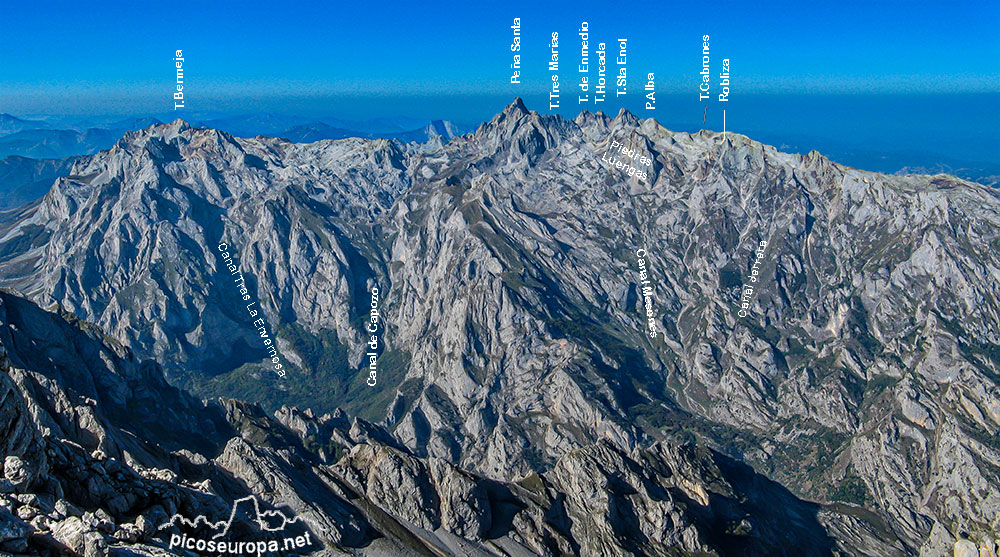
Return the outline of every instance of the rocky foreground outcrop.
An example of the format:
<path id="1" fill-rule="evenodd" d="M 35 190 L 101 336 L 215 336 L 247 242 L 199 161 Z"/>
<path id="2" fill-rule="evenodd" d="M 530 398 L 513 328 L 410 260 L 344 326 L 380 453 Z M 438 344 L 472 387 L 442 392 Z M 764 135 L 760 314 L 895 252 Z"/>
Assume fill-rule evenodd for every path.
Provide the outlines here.
<path id="1" fill-rule="evenodd" d="M 828 533 L 828 522 L 845 528 L 883 554 L 902 554 L 902 546 L 881 538 L 876 527 L 861 519 L 800 500 L 745 466 L 706 448 L 660 443 L 626 452 L 608 440 L 566 453 L 549 473 L 529 475 L 515 482 L 498 482 L 461 469 L 438 457 L 418 457 L 381 427 L 339 414 L 319 416 L 285 406 L 272 417 L 255 405 L 232 400 L 203 405 L 165 383 L 155 362 L 136 360 L 130 351 L 105 337 L 94 327 L 42 309 L 23 299 L 0 290 L 0 431 L 4 431 L 0 493 L 0 550 L 16 554 L 161 555 L 169 544 L 161 529 L 173 515 L 227 518 L 232 501 L 250 494 L 301 519 L 324 546 L 316 554 L 403 555 L 481 555 L 828 554 L 839 546 Z"/>

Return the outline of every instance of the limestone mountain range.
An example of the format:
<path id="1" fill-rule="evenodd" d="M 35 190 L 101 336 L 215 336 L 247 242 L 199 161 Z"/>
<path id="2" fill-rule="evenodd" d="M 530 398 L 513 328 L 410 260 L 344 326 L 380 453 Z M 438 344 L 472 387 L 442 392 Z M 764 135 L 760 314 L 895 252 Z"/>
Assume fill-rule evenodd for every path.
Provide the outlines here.
<path id="1" fill-rule="evenodd" d="M 670 132 L 651 119 L 583 113 L 573 120 L 537 114 L 517 100 L 474 133 L 420 144 L 354 138 L 302 144 L 264 137 L 245 139 L 178 121 L 126 134 L 112 149 L 78 158 L 41 201 L 0 217 L 0 280 L 7 314 L 10 390 L 23 400 L 11 413 L 33 441 L 7 450 L 22 462 L 45 450 L 74 459 L 66 443 L 79 444 L 85 469 L 112 457 L 135 470 L 166 470 L 174 507 L 217 505 L 251 493 L 303 513 L 331 552 L 413 551 L 417 554 L 928 554 L 947 552 L 963 534 L 990 551 L 1000 530 L 1000 320 L 1000 192 L 946 175 L 886 175 L 843 167 L 817 154 L 790 155 L 737 134 Z M 221 241 L 231 248 L 291 370 L 285 381 L 268 373 L 259 338 L 217 253 Z M 85 514 L 102 508 L 116 527 L 81 529 L 79 551 L 111 551 L 117 543 L 155 545 L 157 540 L 117 533 L 155 505 L 116 505 L 95 496 L 72 501 Z M 178 397 L 156 411 L 213 424 L 198 437 L 177 440 L 114 412 L 149 390 Z M 380 290 L 379 381 L 367 387 L 365 326 L 372 286 Z M 614 140 L 652 161 L 650 180 L 641 180 L 602 159 Z M 129 365 L 143 371 L 114 397 L 70 383 L 85 372 L 95 386 Z M 96 344 L 86 372 L 41 357 L 42 338 L 60 358 L 84 341 Z M 636 253 L 642 248 L 659 335 L 650 339 Z M 737 314 L 760 241 L 767 245 L 746 317 Z M 18 484 L 14 494 L 53 494 L 60 470 Z M 35 510 L 42 538 L 60 523 L 43 505 L 14 500 Z M 157 452 L 183 451 L 187 462 Z"/>

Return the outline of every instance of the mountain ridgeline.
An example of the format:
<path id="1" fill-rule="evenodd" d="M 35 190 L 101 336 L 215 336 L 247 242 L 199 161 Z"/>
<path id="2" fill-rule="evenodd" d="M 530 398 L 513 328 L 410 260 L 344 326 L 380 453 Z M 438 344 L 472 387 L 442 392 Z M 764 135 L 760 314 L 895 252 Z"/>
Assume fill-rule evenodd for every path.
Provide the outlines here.
<path id="1" fill-rule="evenodd" d="M 363 553 L 383 542 L 419 554 L 665 555 L 670 554 L 941 554 L 964 536 L 991 550 L 1000 527 L 1000 191 L 949 176 L 887 175 L 840 166 L 817 154 L 791 155 L 733 133 L 677 133 L 623 111 L 615 117 L 584 112 L 572 120 L 530 112 L 519 99 L 473 133 L 420 144 L 360 137 L 303 144 L 261 136 L 245 139 L 178 121 L 125 134 L 111 149 L 77 159 L 41 201 L 0 216 L 0 283 L 18 300 L 89 322 L 142 358 L 156 360 L 171 384 L 222 402 L 196 406 L 215 429 L 186 450 L 209 462 L 202 467 L 252 491 L 260 487 L 246 462 L 265 461 L 288 483 L 268 503 L 317 510 L 310 523 L 333 552 Z M 272 373 L 257 330 L 218 252 L 221 242 L 229 246 L 290 372 L 283 379 Z M 367 386 L 371 289 L 379 288 L 378 384 Z M 618 165 L 610 152 L 613 141 L 635 155 Z M 645 158 L 647 179 L 629 175 L 628 164 Z M 45 360 L 19 363 L 44 375 Z M 233 488 L 213 495 L 230 501 L 242 493 Z M 158 466 L 195 478 L 164 458 Z"/>

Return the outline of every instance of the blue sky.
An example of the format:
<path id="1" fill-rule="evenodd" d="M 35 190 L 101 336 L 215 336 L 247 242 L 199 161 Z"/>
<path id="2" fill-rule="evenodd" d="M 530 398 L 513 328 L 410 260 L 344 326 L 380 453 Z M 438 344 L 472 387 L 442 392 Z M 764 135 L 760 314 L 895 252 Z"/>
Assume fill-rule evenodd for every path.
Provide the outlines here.
<path id="1" fill-rule="evenodd" d="M 420 99 L 451 99 L 443 104 L 461 115 L 480 111 L 477 98 L 531 96 L 547 87 L 545 64 L 547 36 L 555 29 L 564 39 L 564 61 L 571 64 L 580 54 L 575 32 L 581 20 L 590 22 L 592 41 L 629 37 L 632 76 L 637 90 L 639 76 L 654 70 L 661 93 L 695 94 L 701 34 L 711 34 L 712 55 L 732 59 L 735 94 L 904 93 L 998 91 L 1000 80 L 1000 2 L 898 2 L 888 1 L 784 2 L 641 2 L 614 9 L 610 2 L 453 3 L 422 6 L 420 2 L 227 2 L 204 6 L 194 2 L 104 2 L 99 5 L 76 2 L 3 2 L 0 8 L 0 62 L 5 76 L 0 84 L 0 112 L 129 113 L 168 111 L 174 77 L 170 57 L 178 47 L 185 52 L 189 105 L 202 110 L 238 111 L 245 108 L 283 112 L 331 111 L 327 105 L 333 98 L 348 113 L 354 97 L 363 97 L 364 112 L 381 97 L 394 97 L 397 110 L 408 110 L 401 98 L 415 99 L 411 112 L 419 111 Z M 524 83 L 518 88 L 508 84 L 510 23 L 516 15 L 522 19 Z M 573 74 L 566 68 L 561 76 L 566 90 Z"/>

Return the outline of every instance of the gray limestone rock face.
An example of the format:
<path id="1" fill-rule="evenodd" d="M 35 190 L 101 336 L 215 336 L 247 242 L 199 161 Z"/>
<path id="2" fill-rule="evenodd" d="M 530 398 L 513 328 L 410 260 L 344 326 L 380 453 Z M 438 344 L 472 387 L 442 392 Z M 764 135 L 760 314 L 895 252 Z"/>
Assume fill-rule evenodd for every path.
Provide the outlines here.
<path id="1" fill-rule="evenodd" d="M 15 490 L 22 491 L 28 486 L 35 473 L 30 468 L 30 464 L 26 464 L 20 457 L 13 455 L 9 455 L 4 459 L 3 466 L 3 476 Z"/>
<path id="2" fill-rule="evenodd" d="M 480 540 L 487 534 L 492 525 L 492 514 L 489 498 L 484 486 L 469 474 L 440 459 L 431 458 L 428 464 L 431 478 L 437 490 L 440 503 L 441 527 L 461 537 L 472 540 Z"/>
<path id="3" fill-rule="evenodd" d="M 969 540 L 958 540 L 955 544 L 953 553 L 954 557 L 979 557 L 979 551 L 975 543 Z"/>
<path id="4" fill-rule="evenodd" d="M 0 344 L 0 431 L 5 432 L 0 441 L 0 455 L 3 459 L 0 478 L 0 493 L 24 492 L 34 478 L 44 475 L 48 468 L 48 461 L 44 449 L 44 442 L 35 422 L 31 418 L 28 404 L 9 376 L 11 365 L 4 347 Z"/>
<path id="5" fill-rule="evenodd" d="M 391 509 L 393 514 L 422 529 L 433 531 L 441 525 L 439 498 L 430 481 L 430 474 L 425 464 L 416 458 L 389 447 L 360 444 L 354 447 L 337 466 L 341 471 L 341 475 L 348 480 L 357 491 L 364 494 L 366 498 L 384 509 Z"/>
<path id="6" fill-rule="evenodd" d="M 51 530 L 51 535 L 59 542 L 78 554 L 84 554 L 87 548 L 87 542 L 86 535 L 88 532 L 88 526 L 78 517 L 74 516 L 70 516 L 52 525 Z"/>
<path id="7" fill-rule="evenodd" d="M 354 507 L 340 497 L 340 493 L 326 485 L 315 474 L 295 469 L 301 468 L 303 463 L 294 461 L 287 453 L 265 448 L 253 447 L 244 438 L 234 437 L 215 461 L 218 466 L 243 482 L 251 494 L 257 495 L 269 504 L 288 508 L 295 515 L 303 518 L 315 534 L 332 545 L 352 547 L 362 545 L 370 539 L 367 524 Z"/>

